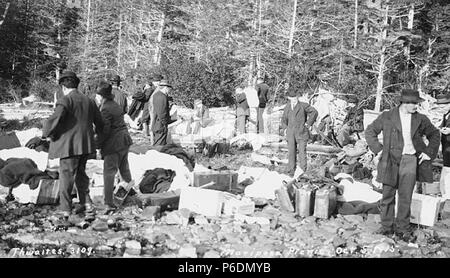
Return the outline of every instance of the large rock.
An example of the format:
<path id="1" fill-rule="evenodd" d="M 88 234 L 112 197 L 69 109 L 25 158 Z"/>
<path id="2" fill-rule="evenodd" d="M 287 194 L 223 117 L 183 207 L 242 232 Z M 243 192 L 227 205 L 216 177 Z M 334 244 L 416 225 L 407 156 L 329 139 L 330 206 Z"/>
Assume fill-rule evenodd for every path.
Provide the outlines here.
<path id="1" fill-rule="evenodd" d="M 205 253 L 203 257 L 204 258 L 221 258 L 220 253 L 216 251 L 212 250 L 210 250 L 206 252 Z"/>
<path id="2" fill-rule="evenodd" d="M 343 218 L 347 221 L 353 224 L 360 225 L 364 220 L 362 216 L 360 215 L 344 215 Z"/>
<path id="3" fill-rule="evenodd" d="M 103 232 L 107 231 L 109 229 L 108 225 L 105 221 L 99 220 L 95 220 L 92 224 L 92 228 L 94 231 Z"/>
<path id="4" fill-rule="evenodd" d="M 185 245 L 180 248 L 178 253 L 178 257 L 185 258 L 197 258 L 197 252 L 195 247 L 191 245 Z"/>
<path id="5" fill-rule="evenodd" d="M 132 241 L 126 241 L 125 244 L 125 253 L 129 255 L 135 256 L 139 256 L 141 253 L 141 248 L 142 250 L 141 243 L 135 240 L 130 240 Z"/>
<path id="6" fill-rule="evenodd" d="M 160 218 L 161 208 L 160 206 L 148 206 L 150 207 L 146 207 L 143 211 L 141 217 L 148 220 L 156 220 Z"/>

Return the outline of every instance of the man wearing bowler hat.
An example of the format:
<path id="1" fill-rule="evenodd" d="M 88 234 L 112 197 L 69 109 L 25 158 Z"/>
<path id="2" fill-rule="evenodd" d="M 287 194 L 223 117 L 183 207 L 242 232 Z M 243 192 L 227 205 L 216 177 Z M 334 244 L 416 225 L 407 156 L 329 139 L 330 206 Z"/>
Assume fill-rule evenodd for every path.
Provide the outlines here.
<path id="1" fill-rule="evenodd" d="M 151 128 L 153 135 L 153 145 L 157 146 L 166 145 L 168 136 L 168 126 L 171 122 L 170 111 L 169 99 L 168 95 L 172 87 L 167 80 L 163 79 L 159 83 L 158 89 L 154 92 L 151 98 L 152 102 L 148 105 L 152 108 L 152 112 L 150 116 L 154 118 L 151 121 Z"/>
<path id="2" fill-rule="evenodd" d="M 445 179 L 450 175 L 450 93 L 446 94 L 441 94 L 436 97 L 437 101 L 436 103 L 440 109 L 444 112 L 443 119 L 440 126 L 441 138 L 442 149 L 443 159 L 443 167 L 441 173 L 441 179 L 440 183 L 442 196 L 445 198 L 450 199 L 449 185 L 450 181 Z"/>
<path id="3" fill-rule="evenodd" d="M 377 167 L 377 181 L 383 184 L 380 218 L 382 226 L 378 233 L 388 236 L 395 235 L 407 242 L 414 239 L 410 225 L 410 220 L 412 196 L 416 181 L 423 182 L 433 182 L 433 175 L 430 162 L 436 157 L 439 146 L 440 136 L 439 130 L 434 126 L 426 116 L 417 112 L 418 104 L 423 101 L 417 90 L 405 89 L 401 91 L 400 106 L 384 112 L 375 119 L 366 129 L 365 136 L 369 147 L 372 152 L 380 157 Z M 400 199 L 398 201 L 396 223 L 394 222 L 395 212 L 395 203 L 396 190 Z M 379 142 L 378 135 L 383 131 L 383 143 Z M 423 139 L 424 135 L 429 141 L 427 146 Z"/>
<path id="4" fill-rule="evenodd" d="M 124 120 L 124 116 L 121 107 L 113 100 L 112 89 L 111 85 L 105 81 L 101 81 L 96 92 L 96 100 L 99 105 L 101 114 L 104 122 L 104 127 L 102 132 L 98 133 L 97 148 L 101 149 L 101 154 L 104 161 L 104 202 L 107 207 L 107 212 L 113 212 L 116 208 L 113 202 L 114 179 L 118 169 L 122 178 L 125 182 L 130 183 L 132 179 L 128 161 L 128 156 L 129 148 L 133 143 Z"/>
<path id="5" fill-rule="evenodd" d="M 286 105 L 284 111 L 281 121 L 282 127 L 285 133 L 288 146 L 288 171 L 289 175 L 294 176 L 297 165 L 297 150 L 298 152 L 298 159 L 300 168 L 305 172 L 307 169 L 307 155 L 306 150 L 307 144 L 310 134 L 309 130 L 317 119 L 318 111 L 308 103 L 299 101 L 299 95 L 294 89 L 290 89 L 287 97 L 289 101 Z"/>
<path id="6" fill-rule="evenodd" d="M 110 80 L 113 88 L 112 93 L 114 96 L 114 101 L 118 103 L 125 115 L 128 111 L 128 103 L 126 94 L 120 89 L 121 79 L 119 75 L 114 75 Z"/>
<path id="7" fill-rule="evenodd" d="M 71 194 L 75 182 L 79 199 L 81 206 L 78 212 L 85 210 L 92 211 L 93 209 L 90 203 L 89 192 L 89 179 L 85 171 L 86 167 L 86 163 L 90 154 L 95 154 L 96 151 L 94 139 L 94 125 L 97 132 L 102 132 L 104 124 L 101 115 L 94 101 L 77 90 L 80 81 L 74 72 L 66 71 L 60 76 L 59 83 L 62 87 L 63 97 L 57 101 L 55 111 L 44 124 L 42 133 L 44 138 L 49 138 L 51 141 L 49 149 L 49 159 L 60 158 L 59 176 L 60 186 L 60 211 L 66 219 L 71 214 L 72 208 L 72 198 Z"/>

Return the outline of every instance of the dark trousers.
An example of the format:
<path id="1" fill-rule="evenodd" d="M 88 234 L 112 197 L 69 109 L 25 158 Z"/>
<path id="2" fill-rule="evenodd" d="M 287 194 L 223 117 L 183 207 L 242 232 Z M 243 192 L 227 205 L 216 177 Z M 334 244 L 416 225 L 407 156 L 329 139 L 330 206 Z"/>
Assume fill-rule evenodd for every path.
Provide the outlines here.
<path id="1" fill-rule="evenodd" d="M 257 133 L 264 133 L 264 129 L 263 114 L 265 108 L 258 108 L 257 111 L 257 119 L 256 123 L 257 127 Z"/>
<path id="2" fill-rule="evenodd" d="M 168 128 L 166 127 L 165 129 L 161 130 L 158 131 L 153 133 L 154 135 L 154 141 L 153 145 L 156 146 L 160 145 L 162 146 L 167 145 L 168 133 Z"/>
<path id="3" fill-rule="evenodd" d="M 308 138 L 297 138 L 296 140 L 295 135 L 291 137 L 287 138 L 288 150 L 288 171 L 294 173 L 297 165 L 297 158 L 298 156 L 298 161 L 300 168 L 304 171 L 306 171 L 307 167 L 307 155 L 306 151 L 307 143 Z M 297 153 L 298 151 L 298 155 L 297 157 Z"/>
<path id="4" fill-rule="evenodd" d="M 80 204 L 85 204 L 86 200 L 90 200 L 89 197 L 89 178 L 86 174 L 86 165 L 89 155 L 81 155 L 65 158 L 61 158 L 60 161 L 59 177 L 60 183 L 60 210 L 70 212 L 72 208 L 72 194 L 74 183 L 75 183 L 78 193 Z"/>
<path id="5" fill-rule="evenodd" d="M 409 229 L 411 208 L 412 196 L 416 180 L 417 157 L 414 155 L 403 155 L 400 163 L 398 177 L 398 189 L 388 185 L 383 185 L 382 199 L 381 204 L 381 211 L 380 215 L 382 227 L 387 230 L 391 230 L 394 229 L 395 208 L 395 200 L 396 193 L 397 189 L 399 198 L 397 208 L 397 221 L 396 226 L 398 232 L 405 232 Z"/>
<path id="6" fill-rule="evenodd" d="M 113 200 L 114 182 L 115 176 L 118 170 L 119 170 L 122 179 L 127 183 L 131 181 L 131 173 L 129 168 L 128 157 L 129 148 L 112 154 L 104 155 L 104 201 L 106 205 L 113 205 Z"/>

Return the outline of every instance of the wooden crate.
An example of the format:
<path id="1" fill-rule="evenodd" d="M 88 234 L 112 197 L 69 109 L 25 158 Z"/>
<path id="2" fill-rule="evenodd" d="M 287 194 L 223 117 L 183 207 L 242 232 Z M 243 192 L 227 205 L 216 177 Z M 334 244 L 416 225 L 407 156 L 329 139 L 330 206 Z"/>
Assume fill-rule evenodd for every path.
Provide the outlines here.
<path id="1" fill-rule="evenodd" d="M 188 187 L 181 190 L 179 205 L 178 210 L 185 208 L 193 212 L 207 216 L 214 217 L 220 216 L 222 212 L 223 204 L 225 200 L 225 193 L 220 191 L 192 187 Z"/>
<path id="2" fill-rule="evenodd" d="M 422 183 L 422 194 L 427 195 L 437 195 L 441 194 L 440 187 L 440 182 L 426 183 L 424 183 L 426 182 Z"/>
<path id="3" fill-rule="evenodd" d="M 441 209 L 442 199 L 439 197 L 428 196 L 428 195 L 414 193 L 412 197 L 410 222 L 421 225 L 428 226 L 432 227 L 437 221 L 440 210 Z"/>
<path id="4" fill-rule="evenodd" d="M 193 187 L 200 187 L 209 184 L 205 189 L 210 189 L 222 191 L 230 191 L 237 188 L 238 173 L 234 171 L 226 170 L 228 171 L 210 171 L 200 172 L 194 173 L 194 182 Z"/>

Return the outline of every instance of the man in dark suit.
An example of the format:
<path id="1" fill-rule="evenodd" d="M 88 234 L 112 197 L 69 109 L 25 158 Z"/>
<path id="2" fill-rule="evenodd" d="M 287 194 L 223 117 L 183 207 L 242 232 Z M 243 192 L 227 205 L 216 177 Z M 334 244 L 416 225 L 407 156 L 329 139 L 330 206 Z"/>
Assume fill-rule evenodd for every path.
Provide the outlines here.
<path id="1" fill-rule="evenodd" d="M 146 84 L 145 89 L 144 87 L 144 92 L 146 99 L 146 101 L 144 105 L 142 119 L 144 136 L 150 136 L 150 132 L 149 128 L 151 120 L 149 104 L 150 103 L 150 99 L 154 92 L 157 90 L 159 83 L 163 78 L 161 75 L 157 74 L 151 78 L 151 84 Z"/>
<path id="2" fill-rule="evenodd" d="M 152 109 L 152 115 L 149 115 L 153 118 L 151 121 L 151 127 L 153 134 L 153 143 L 155 146 L 162 145 L 166 145 L 168 136 L 168 126 L 172 121 L 170 115 L 170 110 L 169 99 L 168 95 L 172 87 L 167 80 L 161 80 L 159 84 L 158 90 L 154 92 L 151 98 L 153 102 L 149 105 Z"/>
<path id="3" fill-rule="evenodd" d="M 60 209 L 64 217 L 68 217 L 72 209 L 72 200 L 71 195 L 74 183 L 76 184 L 79 199 L 81 206 L 81 210 L 91 211 L 93 209 L 90 203 L 89 192 L 89 179 L 85 171 L 86 165 L 89 155 L 95 153 L 94 131 L 93 124 L 97 131 L 102 131 L 104 124 L 101 115 L 94 101 L 77 90 L 80 81 L 74 72 L 69 71 L 62 74 L 59 80 L 63 93 L 63 97 L 57 101 L 55 111 L 44 124 L 43 131 L 43 137 L 50 138 L 49 159 L 60 158 L 59 181 L 60 179 Z"/>
<path id="4" fill-rule="evenodd" d="M 263 78 L 258 78 L 256 87 L 257 93 L 259 100 L 259 106 L 257 112 L 257 123 L 256 121 L 257 129 L 257 133 L 264 133 L 264 129 L 263 114 L 265 108 L 268 100 L 269 87 L 266 83 L 265 85 Z"/>
<path id="5" fill-rule="evenodd" d="M 238 134 L 242 134 L 246 133 L 246 127 L 250 113 L 250 109 L 247 101 L 245 91 L 241 88 L 236 88 L 235 94 L 237 107 L 236 109 L 237 125 L 237 132 Z"/>
<path id="6" fill-rule="evenodd" d="M 125 114 L 128 112 L 128 103 L 126 94 L 122 91 L 120 87 L 121 79 L 119 75 L 114 75 L 110 80 L 113 87 L 113 91 L 112 92 L 114 96 L 114 101 L 119 104 L 120 108 L 121 107 Z"/>
<path id="7" fill-rule="evenodd" d="M 104 123 L 103 131 L 98 134 L 97 146 L 101 151 L 102 158 L 104 159 L 104 202 L 107 207 L 107 212 L 114 211 L 116 208 L 113 202 L 114 179 L 118 169 L 122 178 L 125 182 L 130 183 L 132 179 L 128 161 L 128 156 L 129 148 L 132 144 L 132 140 L 124 120 L 124 113 L 121 107 L 113 100 L 112 89 L 111 85 L 104 81 L 101 81 L 96 92 L 96 98 Z"/>
<path id="8" fill-rule="evenodd" d="M 438 107 L 444 111 L 444 114 L 442 122 L 440 126 L 441 138 L 442 149 L 443 159 L 443 167 L 441 173 L 441 177 L 440 184 L 441 192 L 443 197 L 449 199 L 450 197 L 449 187 L 450 181 L 448 180 L 448 176 L 450 172 L 450 93 L 439 95 L 436 98 Z"/>
<path id="9" fill-rule="evenodd" d="M 289 103 L 285 107 L 281 122 L 283 131 L 284 129 L 288 145 L 288 172 L 290 175 L 294 175 L 297 165 L 297 150 L 298 152 L 298 159 L 300 168 L 305 172 L 307 169 L 307 157 L 306 148 L 310 133 L 310 129 L 316 120 L 319 112 L 313 107 L 307 103 L 299 101 L 297 92 L 293 89 L 291 89 L 288 94 Z"/>
<path id="10" fill-rule="evenodd" d="M 439 132 L 425 115 L 417 113 L 418 103 L 424 100 L 419 96 L 419 91 L 408 89 L 401 90 L 400 106 L 384 112 L 380 115 L 366 128 L 365 135 L 370 150 L 375 154 L 381 153 L 377 168 L 377 181 L 383 184 L 383 188 L 381 204 L 381 228 L 378 233 L 389 236 L 395 234 L 405 241 L 409 241 L 413 238 L 410 226 L 410 219 L 412 196 L 416 181 L 423 182 L 433 182 L 433 175 L 430 161 L 436 157 L 439 146 L 440 136 Z M 397 189 L 399 195 L 396 227 L 394 227 L 395 203 L 395 197 Z M 383 143 L 379 143 L 378 136 L 383 131 Z M 427 137 L 429 144 L 425 144 L 423 136 Z"/>

